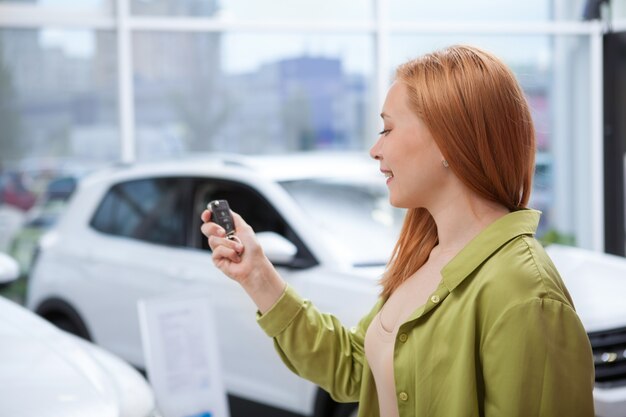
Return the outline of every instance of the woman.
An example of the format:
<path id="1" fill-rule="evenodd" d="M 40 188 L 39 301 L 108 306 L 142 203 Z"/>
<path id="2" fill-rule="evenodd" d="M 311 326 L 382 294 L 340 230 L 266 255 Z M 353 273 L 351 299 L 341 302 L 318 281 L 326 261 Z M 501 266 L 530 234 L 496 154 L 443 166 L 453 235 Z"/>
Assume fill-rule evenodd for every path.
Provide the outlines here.
<path id="1" fill-rule="evenodd" d="M 227 275 L 241 284 L 259 308 L 258 322 L 273 340 L 282 359 L 292 371 L 318 384 L 340 402 L 359 401 L 359 416 L 423 416 L 434 417 L 477 416 L 528 417 L 593 416 L 593 362 L 589 341 L 559 274 L 534 236 L 541 213 L 527 208 L 534 168 L 535 143 L 533 125 L 526 100 L 512 72 L 493 55 L 471 46 L 452 46 L 400 65 L 383 107 L 384 128 L 370 152 L 387 179 L 391 205 L 409 209 L 401 233 L 382 281 L 381 299 L 355 329 L 347 330 L 332 315 L 322 314 L 285 284 L 263 253 L 246 221 L 234 214 L 239 242 L 224 239 L 224 231 L 210 220 L 210 211 L 202 212 L 202 232 L 208 237 L 215 264 Z"/>

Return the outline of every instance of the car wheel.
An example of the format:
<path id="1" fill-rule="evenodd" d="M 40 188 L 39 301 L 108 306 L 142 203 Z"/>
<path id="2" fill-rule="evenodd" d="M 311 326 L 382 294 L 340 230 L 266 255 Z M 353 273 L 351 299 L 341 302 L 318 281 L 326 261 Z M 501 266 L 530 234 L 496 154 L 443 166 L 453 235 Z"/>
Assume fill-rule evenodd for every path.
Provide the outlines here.
<path id="1" fill-rule="evenodd" d="M 47 319 L 57 327 L 62 330 L 84 339 L 90 341 L 90 337 L 84 326 L 79 325 L 72 320 L 67 317 L 61 316 L 54 316 Z"/>
<path id="2" fill-rule="evenodd" d="M 81 318 L 80 314 L 68 303 L 63 300 L 56 298 L 52 298 L 45 301 L 37 308 L 36 313 L 57 327 L 67 332 L 82 338 L 88 341 L 92 341 L 89 330 Z"/>

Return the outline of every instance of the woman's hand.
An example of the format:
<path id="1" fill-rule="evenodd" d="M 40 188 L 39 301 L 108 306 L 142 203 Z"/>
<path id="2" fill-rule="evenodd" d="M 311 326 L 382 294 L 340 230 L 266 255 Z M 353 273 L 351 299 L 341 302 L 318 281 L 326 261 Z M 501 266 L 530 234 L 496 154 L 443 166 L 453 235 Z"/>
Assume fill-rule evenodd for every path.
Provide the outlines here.
<path id="1" fill-rule="evenodd" d="M 284 282 L 265 255 L 255 236 L 253 229 L 236 213 L 231 211 L 235 225 L 236 235 L 239 241 L 226 238 L 224 228 L 211 221 L 211 210 L 204 210 L 201 215 L 202 222 L 201 231 L 206 237 L 213 252 L 212 256 L 214 264 L 226 275 L 240 284 L 252 298 L 262 313 L 268 310 L 280 296 L 286 287 Z"/>
<path id="2" fill-rule="evenodd" d="M 208 239 L 208 243 L 213 252 L 212 256 L 214 264 L 225 274 L 242 285 L 248 279 L 256 264 L 262 261 L 264 255 L 254 235 L 252 228 L 237 214 L 231 211 L 235 225 L 236 235 L 238 239 L 231 240 L 226 238 L 224 229 L 216 223 L 210 221 L 212 212 L 210 210 L 206 210 L 201 214 L 201 218 L 204 223 L 201 227 L 201 231 Z M 244 251 L 246 256 L 244 261 Z"/>

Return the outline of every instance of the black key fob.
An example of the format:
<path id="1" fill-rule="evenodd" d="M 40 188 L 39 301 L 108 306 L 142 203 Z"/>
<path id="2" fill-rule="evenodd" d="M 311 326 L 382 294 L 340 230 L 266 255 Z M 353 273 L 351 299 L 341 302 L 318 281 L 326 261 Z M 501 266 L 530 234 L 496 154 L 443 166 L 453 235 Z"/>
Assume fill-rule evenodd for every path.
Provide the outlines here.
<path id="1" fill-rule="evenodd" d="M 227 200 L 214 200 L 209 203 L 207 207 L 212 213 L 211 220 L 221 226 L 225 230 L 227 239 L 233 237 L 235 230 L 234 220 L 233 220 Z"/>

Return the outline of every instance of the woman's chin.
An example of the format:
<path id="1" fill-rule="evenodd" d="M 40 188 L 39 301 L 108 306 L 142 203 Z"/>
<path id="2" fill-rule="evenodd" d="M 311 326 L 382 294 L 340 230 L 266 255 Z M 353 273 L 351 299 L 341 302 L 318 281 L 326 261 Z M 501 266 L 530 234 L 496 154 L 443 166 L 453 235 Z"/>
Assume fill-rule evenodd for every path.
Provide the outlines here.
<path id="1" fill-rule="evenodd" d="M 393 196 L 393 195 L 390 194 L 389 198 L 389 202 L 391 206 L 398 208 L 408 208 L 406 204 L 404 204 L 403 200 Z"/>

